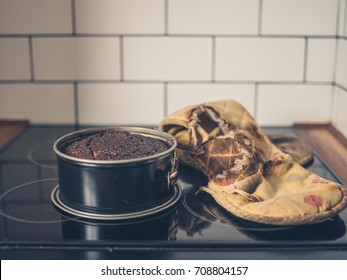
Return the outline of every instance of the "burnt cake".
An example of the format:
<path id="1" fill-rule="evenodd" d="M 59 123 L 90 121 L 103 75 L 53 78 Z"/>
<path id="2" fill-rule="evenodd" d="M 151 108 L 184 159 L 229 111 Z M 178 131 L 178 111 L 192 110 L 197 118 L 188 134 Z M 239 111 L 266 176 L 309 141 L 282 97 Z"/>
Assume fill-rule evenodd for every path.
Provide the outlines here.
<path id="1" fill-rule="evenodd" d="M 103 132 L 93 134 L 81 139 L 79 139 L 65 146 L 63 150 L 64 153 L 70 156 L 83 159 L 96 160 L 124 160 L 140 158 L 154 155 L 162 152 L 168 149 L 169 145 L 165 142 L 159 139 L 145 136 L 140 134 L 131 133 L 127 131 L 120 131 L 110 130 Z"/>

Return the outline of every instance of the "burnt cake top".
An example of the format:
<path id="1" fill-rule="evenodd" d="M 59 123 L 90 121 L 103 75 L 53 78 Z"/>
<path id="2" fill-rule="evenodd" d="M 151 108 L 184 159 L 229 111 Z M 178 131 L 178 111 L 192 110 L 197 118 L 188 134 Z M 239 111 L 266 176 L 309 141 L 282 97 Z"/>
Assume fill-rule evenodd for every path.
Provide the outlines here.
<path id="1" fill-rule="evenodd" d="M 67 145 L 63 149 L 64 153 L 70 156 L 83 159 L 96 160 L 127 160 L 151 156 L 162 152 L 168 149 L 169 145 L 165 142 L 159 139 L 145 136 L 137 133 L 131 133 L 127 131 L 119 131 L 112 130 L 98 133 L 87 136 L 85 138 L 79 139 Z"/>

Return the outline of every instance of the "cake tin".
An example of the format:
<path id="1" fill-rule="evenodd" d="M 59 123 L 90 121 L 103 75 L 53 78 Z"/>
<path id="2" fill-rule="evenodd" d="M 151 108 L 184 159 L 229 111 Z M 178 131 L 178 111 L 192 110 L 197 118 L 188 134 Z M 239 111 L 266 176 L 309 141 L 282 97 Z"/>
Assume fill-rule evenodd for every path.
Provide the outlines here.
<path id="1" fill-rule="evenodd" d="M 177 183 L 177 176 L 178 161 L 175 151 L 177 143 L 174 137 L 166 133 L 154 129 L 134 127 L 109 127 L 105 128 L 94 128 L 77 131 L 63 136 L 54 142 L 53 147 L 57 157 L 59 183 L 54 189 L 51 195 L 52 200 L 55 206 L 72 215 L 93 219 L 114 220 L 137 218 L 160 212 L 174 206 L 179 200 L 181 196 L 181 190 Z M 119 131 L 126 131 L 132 134 L 136 134 L 161 140 L 168 144 L 168 149 L 160 153 L 140 158 L 121 160 L 98 160 L 82 159 L 70 156 L 64 153 L 64 148 L 71 143 L 97 133 L 105 132 L 110 130 Z"/>

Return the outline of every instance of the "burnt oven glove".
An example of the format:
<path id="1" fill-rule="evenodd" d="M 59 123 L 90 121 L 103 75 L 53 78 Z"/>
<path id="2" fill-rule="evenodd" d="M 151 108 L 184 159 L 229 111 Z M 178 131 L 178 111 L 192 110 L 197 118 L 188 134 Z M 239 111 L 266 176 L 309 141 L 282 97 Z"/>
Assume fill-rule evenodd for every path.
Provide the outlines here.
<path id="1" fill-rule="evenodd" d="M 229 100 L 207 103 L 186 107 L 168 116 L 161 121 L 159 129 L 173 135 L 178 142 L 177 153 L 180 162 L 199 169 L 206 174 L 209 180 L 207 185 L 200 189 L 210 194 L 219 205 L 237 217 L 260 223 L 276 225 L 298 225 L 322 222 L 332 217 L 344 209 L 347 205 L 347 188 L 335 182 L 328 181 L 311 172 L 295 162 L 291 156 L 283 152 L 271 142 L 253 118 L 242 105 L 234 101 Z"/>
<path id="2" fill-rule="evenodd" d="M 307 165 L 313 161 L 313 152 L 311 147 L 308 142 L 303 139 L 290 134 L 284 134 L 281 133 L 277 134 L 267 134 L 267 136 L 275 146 L 285 153 L 291 156 L 295 162 L 303 166 Z"/>

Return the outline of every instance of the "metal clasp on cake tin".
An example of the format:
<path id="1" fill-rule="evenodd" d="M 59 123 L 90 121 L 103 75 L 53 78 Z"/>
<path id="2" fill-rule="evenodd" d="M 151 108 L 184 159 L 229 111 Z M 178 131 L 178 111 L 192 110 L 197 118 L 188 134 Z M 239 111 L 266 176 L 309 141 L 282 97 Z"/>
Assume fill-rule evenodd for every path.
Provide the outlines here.
<path id="1" fill-rule="evenodd" d="M 177 182 L 178 178 L 178 158 L 176 153 L 174 150 L 171 160 L 171 169 L 169 173 L 169 185 L 171 186 L 175 186 Z"/>

